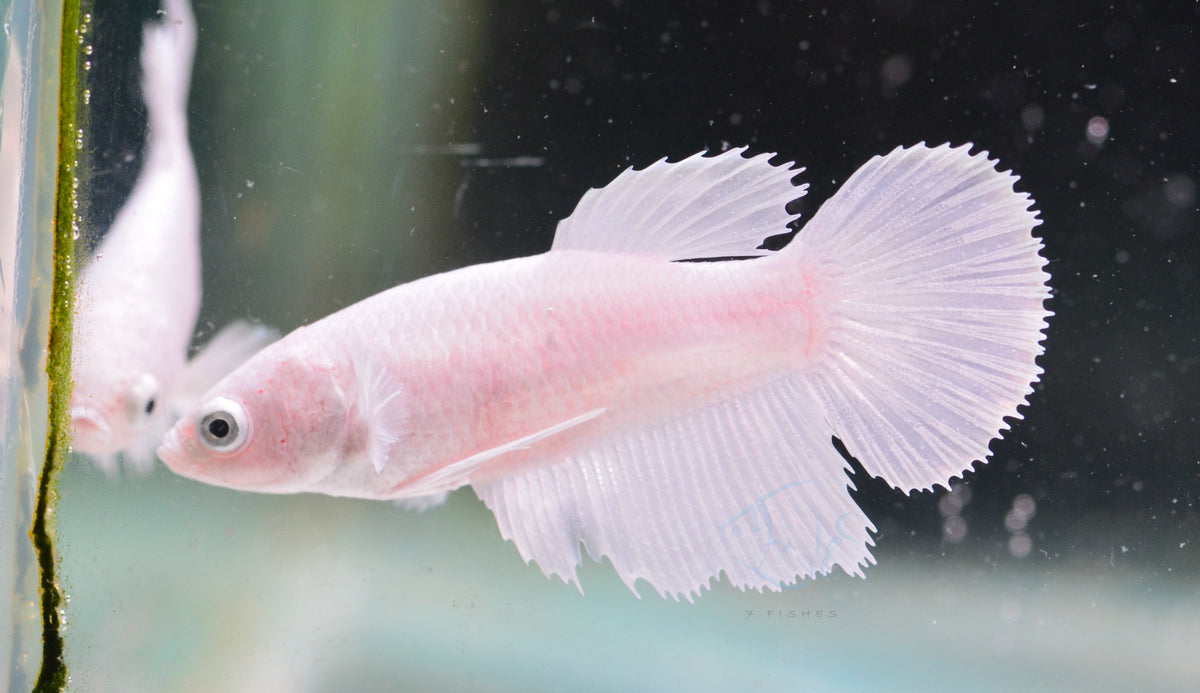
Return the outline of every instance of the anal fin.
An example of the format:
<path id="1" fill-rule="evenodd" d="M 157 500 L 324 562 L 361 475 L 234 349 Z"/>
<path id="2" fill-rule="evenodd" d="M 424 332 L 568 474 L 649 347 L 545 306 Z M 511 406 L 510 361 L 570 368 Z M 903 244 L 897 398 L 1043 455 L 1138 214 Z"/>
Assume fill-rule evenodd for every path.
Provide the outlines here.
<path id="1" fill-rule="evenodd" d="M 631 417 L 628 425 L 594 438 L 582 440 L 564 458 L 523 465 L 519 471 L 471 478 L 477 494 L 495 514 L 502 535 L 514 542 L 525 561 L 535 560 L 544 573 L 575 582 L 581 541 L 595 560 L 607 555 L 623 581 L 636 593 L 635 582 L 643 578 L 662 595 L 690 599 L 723 572 L 740 589 L 782 590 L 797 580 L 830 572 L 836 566 L 855 576 L 869 563 L 872 525 L 849 495 L 846 465 L 834 447 L 815 395 L 799 376 L 784 376 L 718 402 L 696 406 L 666 420 L 639 422 Z"/>

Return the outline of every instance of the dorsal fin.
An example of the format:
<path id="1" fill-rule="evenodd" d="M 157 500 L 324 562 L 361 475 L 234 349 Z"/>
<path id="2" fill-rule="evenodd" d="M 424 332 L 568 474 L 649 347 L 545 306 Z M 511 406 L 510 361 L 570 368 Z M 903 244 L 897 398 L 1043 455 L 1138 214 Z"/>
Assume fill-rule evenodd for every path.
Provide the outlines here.
<path id="1" fill-rule="evenodd" d="M 573 213 L 558 224 L 552 250 L 585 250 L 656 257 L 671 261 L 708 258 L 761 256 L 771 251 L 759 248 L 765 238 L 786 232 L 786 225 L 797 216 L 787 213 L 786 204 L 804 195 L 808 186 L 793 186 L 792 179 L 802 171 L 789 162 L 775 167 L 768 162 L 773 153 L 744 158 L 745 146 L 709 157 L 702 152 L 675 163 L 660 160 L 641 170 L 627 169 L 605 187 L 586 191 Z"/>

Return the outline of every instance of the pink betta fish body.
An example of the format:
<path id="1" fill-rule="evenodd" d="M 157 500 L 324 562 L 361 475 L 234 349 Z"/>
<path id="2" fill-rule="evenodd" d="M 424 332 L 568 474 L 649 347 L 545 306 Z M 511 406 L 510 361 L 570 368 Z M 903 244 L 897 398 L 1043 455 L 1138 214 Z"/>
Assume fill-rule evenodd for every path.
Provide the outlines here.
<path id="1" fill-rule="evenodd" d="M 796 170 L 734 151 L 626 171 L 607 187 L 587 193 L 545 254 L 461 269 L 393 288 L 292 333 L 226 376 L 167 436 L 158 453 L 173 471 L 207 483 L 259 492 L 305 492 L 436 504 L 449 491 L 469 484 L 496 515 L 502 534 L 545 571 L 574 581 L 581 541 L 595 559 L 606 555 L 629 587 L 642 578 L 663 595 L 691 597 L 723 572 L 740 588 L 773 589 L 837 567 L 857 576 L 869 561 L 872 525 L 849 495 L 845 463 L 831 442 L 834 435 L 874 474 L 907 491 L 943 484 L 981 458 L 1036 381 L 1048 290 L 1028 196 L 1013 191 L 1014 177 L 961 148 L 916 146 L 873 159 L 856 172 L 783 251 L 761 250 L 762 239 L 786 232 Z M 685 262 L 679 260 L 754 257 L 743 261 Z"/>

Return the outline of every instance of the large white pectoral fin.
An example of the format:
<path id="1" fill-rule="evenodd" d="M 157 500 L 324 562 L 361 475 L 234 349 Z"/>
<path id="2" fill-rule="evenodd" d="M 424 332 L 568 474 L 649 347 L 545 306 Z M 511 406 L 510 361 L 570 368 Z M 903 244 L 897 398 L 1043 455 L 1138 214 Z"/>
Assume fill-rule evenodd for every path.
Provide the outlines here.
<path id="1" fill-rule="evenodd" d="M 796 187 L 791 181 L 800 171 L 791 164 L 770 165 L 770 153 L 744 158 L 745 147 L 712 156 L 695 155 L 675 163 L 661 160 L 641 170 L 627 169 L 605 187 L 586 191 L 572 214 L 558 225 L 552 250 L 585 250 L 649 256 L 670 260 L 760 256 L 770 252 L 759 247 L 765 238 L 786 232 L 786 225 L 796 217 L 785 210 L 788 203 L 804 195 L 806 186 Z"/>
<path id="2" fill-rule="evenodd" d="M 636 593 L 635 582 L 642 578 L 663 596 L 692 598 L 723 572 L 740 589 L 781 590 L 800 579 L 830 572 L 836 566 L 855 576 L 870 562 L 871 525 L 849 494 L 844 462 L 834 448 L 814 397 L 803 381 L 785 377 L 714 404 L 708 404 L 656 423 L 635 423 L 613 434 L 583 443 L 566 458 L 526 466 L 514 473 L 471 479 L 477 494 L 495 514 L 502 535 L 514 542 L 525 561 L 535 560 L 544 573 L 575 582 L 583 544 L 595 560 L 607 555 L 623 581 Z"/>

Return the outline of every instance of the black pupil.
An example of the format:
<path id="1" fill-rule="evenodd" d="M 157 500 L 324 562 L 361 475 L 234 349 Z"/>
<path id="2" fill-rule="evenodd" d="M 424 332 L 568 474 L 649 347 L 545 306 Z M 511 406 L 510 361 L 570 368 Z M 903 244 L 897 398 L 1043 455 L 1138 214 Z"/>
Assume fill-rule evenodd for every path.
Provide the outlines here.
<path id="1" fill-rule="evenodd" d="M 214 419 L 208 423 L 208 430 L 211 435 L 216 438 L 221 439 L 227 436 L 230 431 L 230 426 L 228 422 L 222 419 Z"/>
<path id="2" fill-rule="evenodd" d="M 146 404 L 145 409 L 145 414 L 150 414 L 153 412 L 155 405 L 155 399 L 151 398 Z"/>

